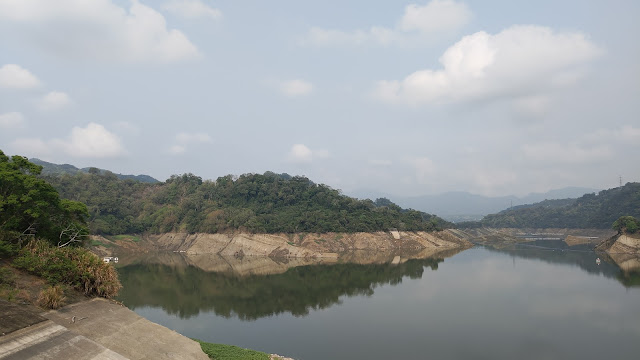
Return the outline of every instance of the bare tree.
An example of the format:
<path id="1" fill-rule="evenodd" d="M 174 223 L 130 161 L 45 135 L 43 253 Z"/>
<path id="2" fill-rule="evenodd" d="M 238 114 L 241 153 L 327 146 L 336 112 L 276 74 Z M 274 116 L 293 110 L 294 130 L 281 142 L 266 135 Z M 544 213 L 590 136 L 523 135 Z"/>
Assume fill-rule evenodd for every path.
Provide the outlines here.
<path id="1" fill-rule="evenodd" d="M 64 247 L 72 243 L 77 242 L 82 242 L 87 236 L 87 234 L 84 234 L 81 228 L 80 228 L 75 224 L 72 223 L 67 225 L 64 229 L 61 230 L 59 237 L 60 240 L 57 245 L 60 248 Z"/>

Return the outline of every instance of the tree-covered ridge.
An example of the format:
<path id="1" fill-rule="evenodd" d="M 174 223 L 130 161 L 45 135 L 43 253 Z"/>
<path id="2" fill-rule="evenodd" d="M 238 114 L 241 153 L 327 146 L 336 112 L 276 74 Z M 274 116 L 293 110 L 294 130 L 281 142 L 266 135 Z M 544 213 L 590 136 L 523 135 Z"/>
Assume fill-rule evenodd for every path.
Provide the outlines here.
<path id="1" fill-rule="evenodd" d="M 112 173 L 93 173 L 56 176 L 50 176 L 46 179 L 57 188 L 63 197 L 86 203 L 90 212 L 89 224 L 93 233 L 112 234 L 148 232 L 161 233 L 174 231 L 215 233 L 240 230 L 254 233 L 335 232 L 367 232 L 394 229 L 412 231 L 429 231 L 441 229 L 451 225 L 438 217 L 413 210 L 405 210 L 386 199 L 370 200 L 359 200 L 342 195 L 339 191 L 322 184 L 316 184 L 305 177 L 268 172 L 264 174 L 247 174 L 236 177 L 230 175 L 219 178 L 215 181 L 204 181 L 194 174 L 175 175 L 161 184 L 149 184 L 119 179 Z"/>
<path id="2" fill-rule="evenodd" d="M 29 161 L 42 167 L 41 175 L 61 175 L 66 174 L 73 175 L 77 173 L 82 173 L 97 172 L 103 174 L 111 173 L 108 170 L 100 169 L 94 167 L 78 168 L 75 166 L 68 164 L 56 164 L 44 161 L 36 158 L 29 159 Z M 156 183 L 160 181 L 148 175 L 138 175 L 118 174 L 114 175 L 120 179 L 125 180 L 129 179 L 147 183 Z"/>
<path id="3" fill-rule="evenodd" d="M 489 215 L 475 225 L 480 226 L 502 228 L 506 227 L 515 228 L 610 228 L 615 221 L 622 216 L 640 217 L 640 183 L 632 182 L 620 187 L 604 190 L 597 193 L 588 194 L 576 199 L 554 200 L 548 200 L 535 204 L 508 209 L 496 214 Z M 473 224 L 461 224 L 469 226 Z"/>

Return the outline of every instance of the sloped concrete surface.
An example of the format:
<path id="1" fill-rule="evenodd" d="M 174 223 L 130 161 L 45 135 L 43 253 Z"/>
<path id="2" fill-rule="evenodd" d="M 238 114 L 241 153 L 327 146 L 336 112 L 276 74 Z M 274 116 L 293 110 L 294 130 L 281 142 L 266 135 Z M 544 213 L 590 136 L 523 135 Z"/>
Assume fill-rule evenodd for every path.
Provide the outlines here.
<path id="1" fill-rule="evenodd" d="M 66 306 L 60 310 L 50 311 L 40 315 L 47 319 L 0 337 L 0 359 L 6 360 L 31 359 L 72 360 L 99 359 L 107 360 L 142 359 L 197 359 L 208 360 L 207 355 L 202 352 L 198 343 L 162 326 L 146 320 L 120 304 L 99 298 Z"/>

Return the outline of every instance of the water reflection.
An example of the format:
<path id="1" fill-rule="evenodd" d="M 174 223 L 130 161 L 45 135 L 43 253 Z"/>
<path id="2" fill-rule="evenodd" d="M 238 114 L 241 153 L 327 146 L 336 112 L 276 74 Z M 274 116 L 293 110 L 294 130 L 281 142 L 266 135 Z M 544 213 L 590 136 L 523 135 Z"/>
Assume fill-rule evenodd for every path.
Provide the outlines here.
<path id="1" fill-rule="evenodd" d="M 498 248 L 486 246 L 489 251 L 509 254 L 513 257 L 535 259 L 549 263 L 576 266 L 588 273 L 616 279 L 626 287 L 635 287 L 640 286 L 640 256 L 629 254 L 610 254 L 602 252 L 594 252 L 591 245 L 585 244 L 570 246 L 564 241 L 544 240 L 512 244 Z M 603 260 L 598 263 L 597 259 Z"/>
<path id="2" fill-rule="evenodd" d="M 188 256 L 181 254 L 164 253 L 160 254 L 145 254 L 140 257 L 121 256 L 122 260 L 117 269 L 123 286 L 118 299 L 131 309 L 147 306 L 159 307 L 168 313 L 184 318 L 196 316 L 202 311 L 212 311 L 217 315 L 229 318 L 235 316 L 243 320 L 252 320 L 277 314 L 290 313 L 297 317 L 307 315 L 311 309 L 324 309 L 340 302 L 343 296 L 371 296 L 377 286 L 386 284 L 395 285 L 401 283 L 403 278 L 420 279 L 426 266 L 435 271 L 445 256 L 453 255 L 455 251 L 424 259 L 408 259 L 396 254 L 373 254 L 353 253 L 339 260 L 349 259 L 349 263 L 325 264 L 332 260 L 294 259 L 275 259 L 264 257 L 225 258 L 215 255 Z M 374 264 L 357 264 L 358 259 L 376 260 Z"/>

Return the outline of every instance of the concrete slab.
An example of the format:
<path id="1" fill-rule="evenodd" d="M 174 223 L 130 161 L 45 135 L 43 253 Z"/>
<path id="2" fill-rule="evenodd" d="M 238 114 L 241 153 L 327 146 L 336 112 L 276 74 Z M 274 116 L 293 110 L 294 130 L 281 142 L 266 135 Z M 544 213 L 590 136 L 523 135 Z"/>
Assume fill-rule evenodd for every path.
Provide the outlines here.
<path id="1" fill-rule="evenodd" d="M 0 299 L 0 336 L 3 336 L 17 330 L 25 328 L 46 320 L 46 319 L 38 314 L 40 311 L 36 308 L 32 306 L 18 304 Z"/>
<path id="2" fill-rule="evenodd" d="M 209 360 L 208 356 L 203 353 L 198 343 L 176 332 L 147 320 L 121 305 L 115 302 L 100 298 L 96 298 L 91 300 L 70 305 L 56 311 L 46 312 L 43 316 L 75 333 L 85 337 L 132 360 L 145 359 L 194 359 Z"/>

